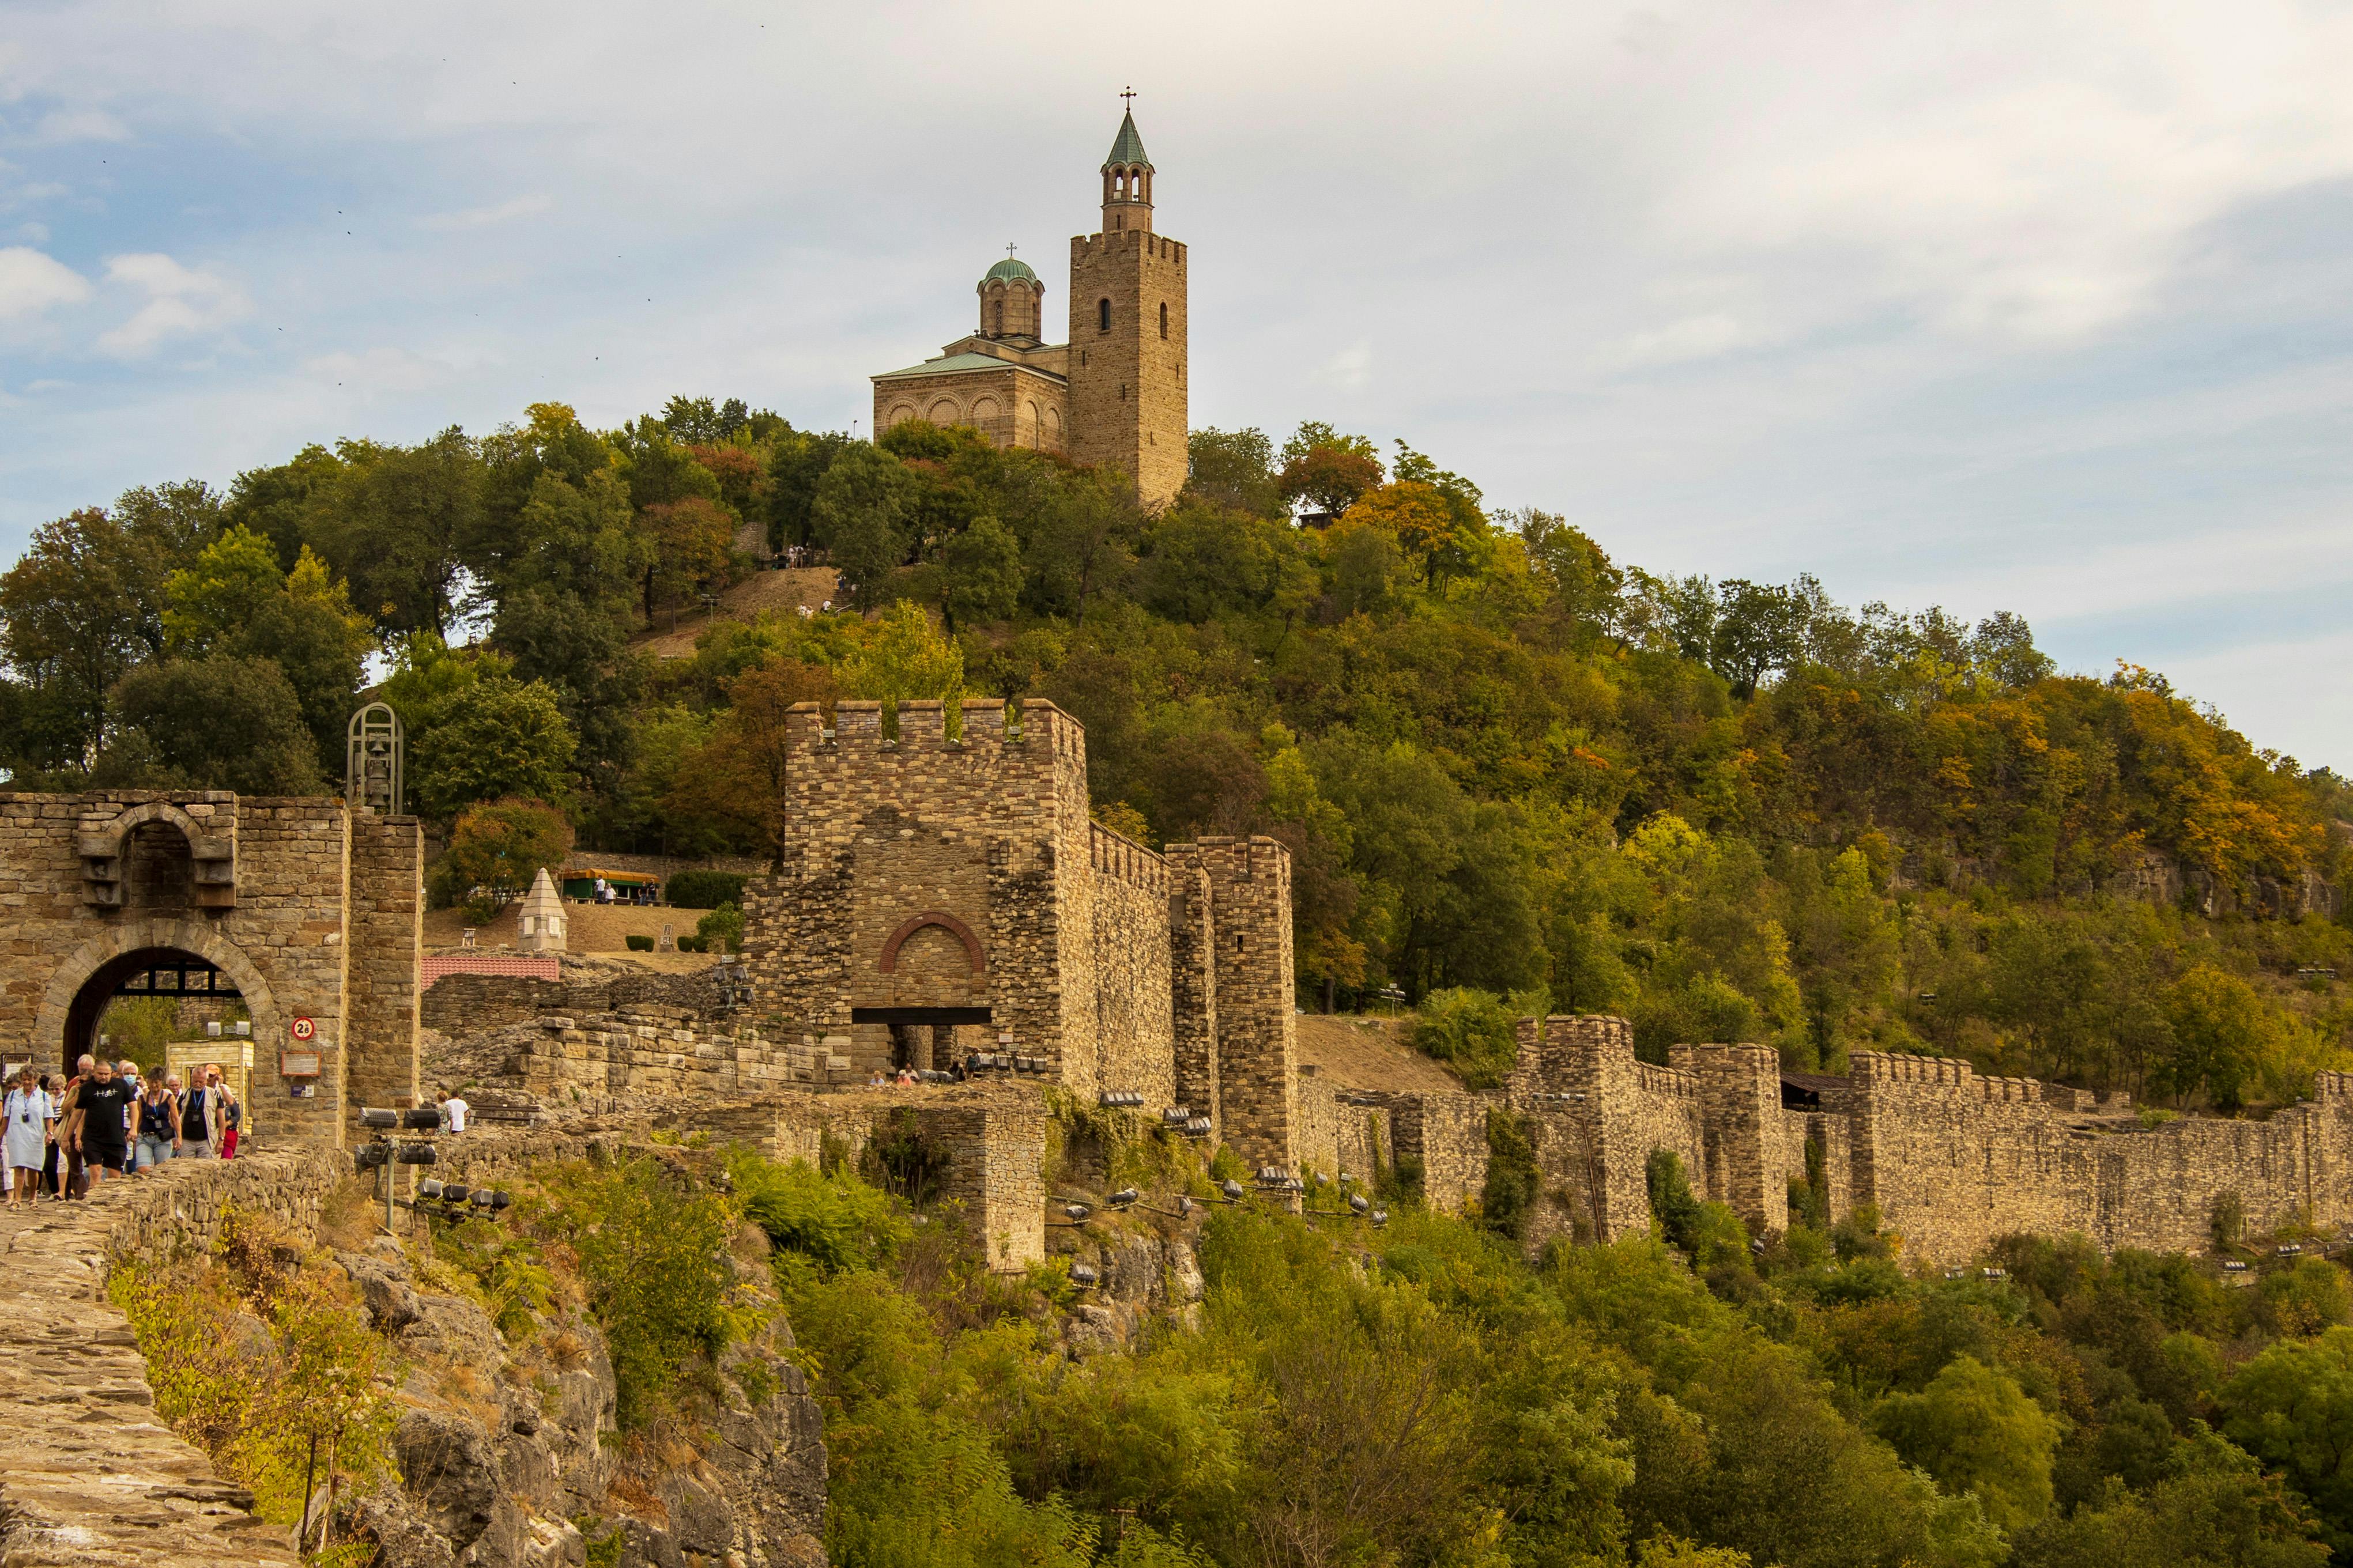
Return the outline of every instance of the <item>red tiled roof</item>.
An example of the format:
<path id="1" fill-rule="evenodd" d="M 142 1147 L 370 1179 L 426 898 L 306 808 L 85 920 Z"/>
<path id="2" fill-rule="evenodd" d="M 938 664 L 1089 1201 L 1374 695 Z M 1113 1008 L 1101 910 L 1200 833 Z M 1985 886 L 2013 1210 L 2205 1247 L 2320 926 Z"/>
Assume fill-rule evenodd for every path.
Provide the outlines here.
<path id="1" fill-rule="evenodd" d="M 550 981 L 560 980 L 560 958 L 554 955 L 525 955 L 460 952 L 422 957 L 420 964 L 420 987 L 429 989 L 439 978 L 450 973 L 474 973 L 533 978 Z"/>

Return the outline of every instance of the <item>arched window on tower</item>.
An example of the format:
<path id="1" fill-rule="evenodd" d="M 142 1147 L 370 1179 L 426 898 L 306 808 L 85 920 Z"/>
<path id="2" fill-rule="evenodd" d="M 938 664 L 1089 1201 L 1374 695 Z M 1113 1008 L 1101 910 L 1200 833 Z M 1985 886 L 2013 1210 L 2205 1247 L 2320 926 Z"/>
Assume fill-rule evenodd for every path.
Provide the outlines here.
<path id="1" fill-rule="evenodd" d="M 1005 328 L 1005 301 L 1001 296 L 993 302 L 994 319 L 993 333 L 1000 337 L 1004 335 Z M 1163 336 L 1165 336 L 1165 306 Z"/>
<path id="2" fill-rule="evenodd" d="M 1165 341 L 1168 336 L 1168 308 L 1165 301 L 1159 305 L 1159 334 Z"/>
<path id="3" fill-rule="evenodd" d="M 1112 302 L 1107 297 L 1099 300 L 1098 314 L 1098 331 L 1105 332 L 1110 331 L 1112 321 Z"/>

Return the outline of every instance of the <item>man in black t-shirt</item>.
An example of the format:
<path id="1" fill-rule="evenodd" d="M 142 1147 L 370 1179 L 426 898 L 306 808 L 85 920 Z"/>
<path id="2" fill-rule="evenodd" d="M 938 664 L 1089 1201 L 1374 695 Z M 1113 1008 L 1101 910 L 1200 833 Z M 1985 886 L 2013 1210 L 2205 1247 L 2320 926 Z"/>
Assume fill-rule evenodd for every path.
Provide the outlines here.
<path id="1" fill-rule="evenodd" d="M 68 1147 L 79 1149 L 92 1185 L 100 1180 L 104 1172 L 122 1173 L 127 1147 L 126 1125 L 129 1109 L 134 1095 L 131 1086 L 116 1075 L 112 1065 L 101 1059 L 94 1064 L 93 1076 L 80 1087 Z"/>

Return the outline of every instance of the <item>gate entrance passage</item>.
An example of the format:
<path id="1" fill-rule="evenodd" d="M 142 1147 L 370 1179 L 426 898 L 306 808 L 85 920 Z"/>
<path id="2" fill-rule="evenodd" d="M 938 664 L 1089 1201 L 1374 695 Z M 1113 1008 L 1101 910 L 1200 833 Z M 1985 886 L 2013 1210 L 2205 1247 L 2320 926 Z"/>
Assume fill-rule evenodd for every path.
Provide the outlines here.
<path id="1" fill-rule="evenodd" d="M 987 1006 L 874 1006 L 851 1009 L 852 1025 L 883 1025 L 889 1027 L 891 1067 L 916 1070 L 944 1070 L 960 1057 L 956 1036 L 959 1026 L 970 1031 L 969 1041 L 976 1050 L 992 1015 Z"/>
<path id="2" fill-rule="evenodd" d="M 159 1000 L 171 1004 L 178 1031 L 192 1037 L 202 1033 L 205 1023 L 219 1021 L 230 1009 L 243 1009 L 247 1002 L 235 976 L 201 955 L 170 948 L 149 948 L 124 953 L 100 965 L 77 992 L 68 1012 L 60 1064 L 69 1073 L 80 1054 L 100 1055 L 99 1044 L 108 1009 L 118 1000 Z"/>
<path id="3" fill-rule="evenodd" d="M 250 1018 L 254 1059 L 246 1124 L 265 1140 L 340 1142 L 359 1104 L 409 1104 L 417 1100 L 422 839 L 416 818 L 376 815 L 334 797 L 242 797 L 228 792 L 111 792 L 78 795 L 0 794 L 0 889 L 21 895 L 0 917 L 12 958 L 0 989 L 0 1031 L 28 1045 L 34 1059 L 68 1065 L 96 1047 L 109 1007 L 133 999 L 169 1005 L 171 1029 L 202 1037 L 205 1024 L 240 1008 Z M 289 1062 L 295 1020 L 310 1020 L 310 1037 Z"/>

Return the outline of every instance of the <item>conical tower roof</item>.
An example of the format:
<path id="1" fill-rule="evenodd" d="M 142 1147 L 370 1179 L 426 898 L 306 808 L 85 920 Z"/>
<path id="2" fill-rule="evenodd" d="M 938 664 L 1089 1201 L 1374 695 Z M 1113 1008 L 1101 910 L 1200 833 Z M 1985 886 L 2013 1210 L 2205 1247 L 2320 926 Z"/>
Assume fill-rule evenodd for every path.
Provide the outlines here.
<path id="1" fill-rule="evenodd" d="M 1104 167 L 1127 164 L 1139 165 L 1148 169 L 1152 166 L 1134 121 L 1131 110 L 1124 113 L 1123 121 Z"/>

